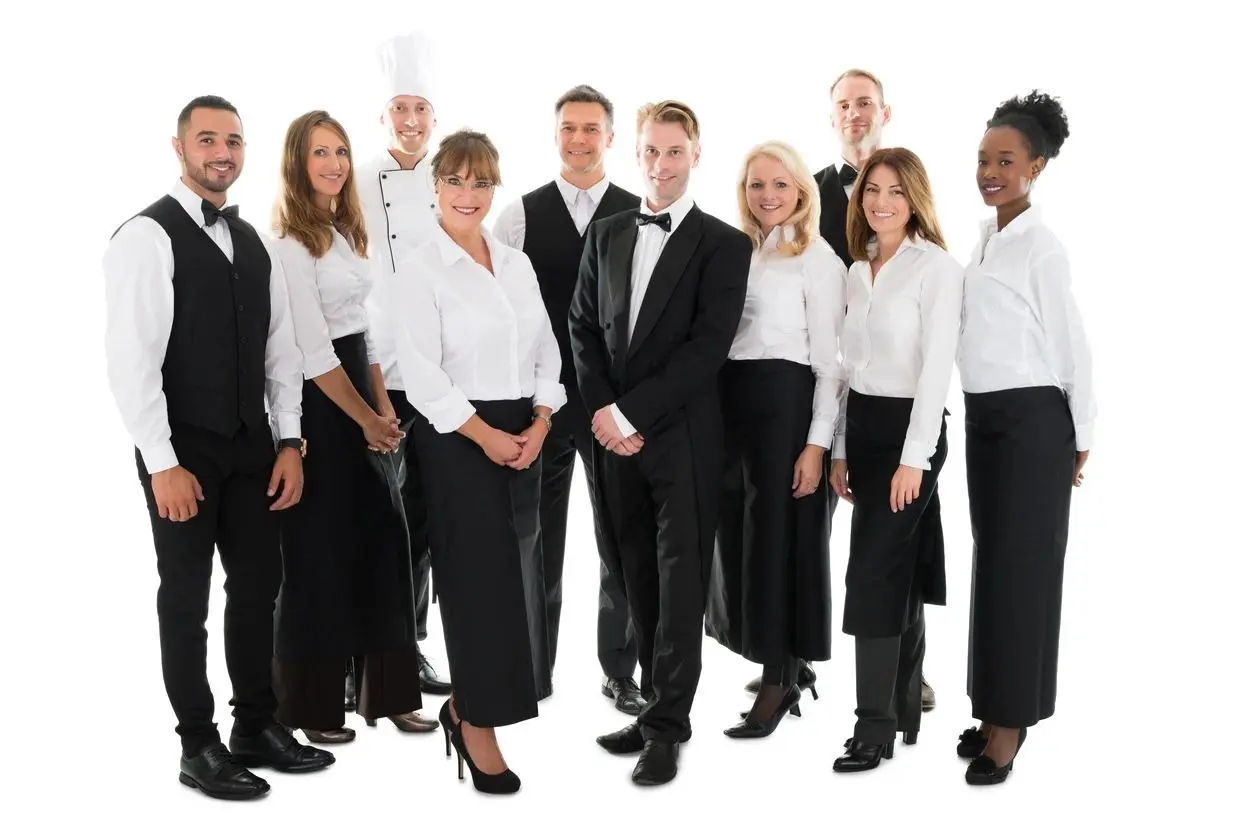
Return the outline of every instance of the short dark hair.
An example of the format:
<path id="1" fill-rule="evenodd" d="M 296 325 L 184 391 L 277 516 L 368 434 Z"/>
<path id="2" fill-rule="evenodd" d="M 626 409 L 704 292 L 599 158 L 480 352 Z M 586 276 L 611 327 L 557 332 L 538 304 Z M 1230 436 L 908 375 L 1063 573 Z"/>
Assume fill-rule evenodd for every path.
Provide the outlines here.
<path id="1" fill-rule="evenodd" d="M 177 137 L 182 137 L 190 121 L 192 112 L 198 108 L 205 108 L 229 111 L 238 117 L 239 113 L 235 106 L 222 97 L 211 95 L 204 95 L 192 99 L 180 112 L 177 123 Z"/>
<path id="2" fill-rule="evenodd" d="M 566 92 L 557 100 L 554 111 L 557 116 L 565 104 L 573 102 L 599 104 L 604 109 L 609 127 L 613 125 L 614 109 L 610 100 L 596 89 L 588 85 L 577 85 Z"/>
<path id="3" fill-rule="evenodd" d="M 1012 127 L 1022 134 L 1032 159 L 1043 156 L 1047 161 L 1057 156 L 1063 143 L 1070 133 L 1068 120 L 1058 99 L 1034 90 L 1026 96 L 1013 98 L 1000 104 L 986 124 L 986 129 L 1003 126 Z"/>

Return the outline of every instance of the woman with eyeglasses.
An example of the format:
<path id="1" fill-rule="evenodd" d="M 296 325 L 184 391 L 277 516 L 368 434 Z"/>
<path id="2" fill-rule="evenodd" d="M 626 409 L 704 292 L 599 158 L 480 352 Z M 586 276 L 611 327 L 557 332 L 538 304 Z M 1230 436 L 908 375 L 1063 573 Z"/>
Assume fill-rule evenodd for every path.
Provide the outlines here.
<path id="1" fill-rule="evenodd" d="M 433 580 L 439 600 L 454 693 L 439 711 L 448 744 L 456 748 L 461 779 L 463 760 L 469 763 L 475 788 L 486 793 L 516 793 L 521 783 L 505 763 L 494 730 L 538 715 L 523 573 L 538 570 L 525 564 L 534 550 L 539 527 L 540 468 L 533 468 L 554 414 L 565 403 L 559 348 L 529 258 L 495 238 L 484 223 L 500 180 L 498 151 L 484 134 L 462 130 L 444 138 L 431 163 L 440 231 L 417 247 L 390 277 L 393 327 L 406 394 L 420 414 L 412 429 L 428 499 Z"/>

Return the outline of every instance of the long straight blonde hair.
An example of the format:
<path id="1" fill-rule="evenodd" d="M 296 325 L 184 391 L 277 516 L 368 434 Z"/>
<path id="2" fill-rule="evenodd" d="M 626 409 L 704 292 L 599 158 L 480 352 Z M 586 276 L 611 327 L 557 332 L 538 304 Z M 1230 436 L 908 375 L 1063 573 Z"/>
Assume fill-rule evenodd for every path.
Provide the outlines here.
<path id="1" fill-rule="evenodd" d="M 351 145 L 341 124 L 325 111 L 315 110 L 298 117 L 290 124 L 285 138 L 279 192 L 274 209 L 273 230 L 280 237 L 291 237 L 301 242 L 314 258 L 320 258 L 332 247 L 333 231 L 340 231 L 360 257 L 366 257 L 368 242 L 365 220 L 357 194 Z M 347 147 L 350 166 L 339 195 L 333 199 L 330 212 L 319 208 L 315 202 L 315 192 L 308 173 L 308 161 L 313 130 L 320 126 L 330 128 Z"/>
<path id="2" fill-rule="evenodd" d="M 791 146 L 781 141 L 773 140 L 754 146 L 745 157 L 742 163 L 738 180 L 738 200 L 742 230 L 753 240 L 755 249 L 760 249 L 764 244 L 768 234 L 750 210 L 746 193 L 750 164 L 759 157 L 769 157 L 779 162 L 796 184 L 799 196 L 798 204 L 794 212 L 784 221 L 782 226 L 792 225 L 796 231 L 792 242 L 785 241 L 781 235 L 780 251 L 792 255 L 803 253 L 813 240 L 818 228 L 821 208 L 817 183 L 798 152 Z"/>

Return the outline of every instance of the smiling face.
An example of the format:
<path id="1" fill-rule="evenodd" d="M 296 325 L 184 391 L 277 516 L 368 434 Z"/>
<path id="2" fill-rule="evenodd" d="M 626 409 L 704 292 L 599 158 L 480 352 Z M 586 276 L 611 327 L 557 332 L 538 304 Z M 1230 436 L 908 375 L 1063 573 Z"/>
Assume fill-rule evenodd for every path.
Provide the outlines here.
<path id="1" fill-rule="evenodd" d="M 1027 204 L 1031 187 L 1044 165 L 1044 158 L 1033 158 L 1026 138 L 1014 127 L 1000 126 L 989 129 L 980 142 L 977 166 L 977 184 L 986 205 L 999 208 Z"/>
<path id="2" fill-rule="evenodd" d="M 832 126 L 838 133 L 845 149 L 854 149 L 864 154 L 869 154 L 879 147 L 883 128 L 891 116 L 891 110 L 881 102 L 879 90 L 875 82 L 864 76 L 853 75 L 842 78 L 832 91 Z"/>
<path id="3" fill-rule="evenodd" d="M 911 215 L 911 208 L 898 174 L 892 167 L 881 164 L 868 171 L 863 192 L 862 207 L 868 223 L 877 236 L 894 237 L 902 231 L 909 222 Z"/>
<path id="4" fill-rule="evenodd" d="M 312 131 L 310 137 L 310 147 L 306 162 L 306 168 L 318 205 L 325 207 L 329 206 L 332 199 L 340 194 L 348 176 L 351 166 L 348 147 L 341 136 L 328 126 L 318 125 Z"/>
<path id="5" fill-rule="evenodd" d="M 756 157 L 749 163 L 745 185 L 745 197 L 750 212 L 766 232 L 787 221 L 797 210 L 802 197 L 795 181 L 781 162 L 772 156 L 763 154 Z"/>
<path id="6" fill-rule="evenodd" d="M 193 109 L 182 137 L 174 138 L 173 145 L 181 161 L 185 176 L 206 191 L 213 193 L 225 193 L 242 172 L 245 154 L 241 122 L 236 114 L 227 110 L 203 107 Z"/>
<path id="7" fill-rule="evenodd" d="M 491 208 L 494 186 L 489 178 L 473 173 L 468 165 L 463 165 L 456 174 L 445 175 L 438 178 L 435 185 L 441 221 L 446 230 L 455 235 L 472 232 L 480 226 Z"/>
<path id="8" fill-rule="evenodd" d="M 638 162 L 645 179 L 645 192 L 650 205 L 658 211 L 672 204 L 685 194 L 692 169 L 697 166 L 700 154 L 700 146 L 689 138 L 682 125 L 676 122 L 659 122 L 648 119 L 641 127 L 637 148 Z"/>
<path id="9" fill-rule="evenodd" d="M 417 96 L 400 95 L 393 98 L 381 118 L 381 122 L 388 128 L 391 148 L 406 155 L 420 157 L 425 156 L 432 131 L 436 124 L 433 108 L 427 99 Z"/>
<path id="10" fill-rule="evenodd" d="M 605 151 L 612 146 L 613 131 L 609 128 L 607 114 L 600 104 L 593 102 L 567 102 L 562 107 L 557 117 L 557 130 L 556 141 L 564 170 L 578 175 L 589 174 L 600 170 L 603 165 Z"/>

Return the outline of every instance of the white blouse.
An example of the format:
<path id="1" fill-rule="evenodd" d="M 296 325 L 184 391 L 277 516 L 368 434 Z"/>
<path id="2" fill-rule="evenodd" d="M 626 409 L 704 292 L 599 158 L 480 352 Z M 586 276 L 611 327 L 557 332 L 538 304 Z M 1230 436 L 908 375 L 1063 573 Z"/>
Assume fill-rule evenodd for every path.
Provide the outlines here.
<path id="1" fill-rule="evenodd" d="M 1091 355 L 1080 313 L 1072 292 L 1069 259 L 1059 239 L 1043 224 L 1040 209 L 1031 206 L 998 233 L 995 218 L 985 221 L 966 274 L 962 329 L 958 360 L 963 389 L 971 394 L 1035 386 L 1057 386 L 1065 393 L 1074 422 L 1077 450 L 1088 451 L 1094 440 L 1096 406 L 1092 382 Z"/>
<path id="2" fill-rule="evenodd" d="M 365 304 L 372 282 L 369 262 L 355 253 L 348 241 L 340 232 L 334 230 L 331 248 L 317 260 L 299 240 L 288 237 L 274 239 L 273 250 L 280 260 L 286 281 L 296 340 L 304 359 L 304 376 L 308 381 L 341 366 L 331 341 L 350 334 L 365 333 L 369 364 L 379 362 L 368 330 L 369 320 Z"/>
<path id="3" fill-rule="evenodd" d="M 533 404 L 557 411 L 566 403 L 565 388 L 560 384 L 561 356 L 532 265 L 525 254 L 498 241 L 484 225 L 480 229 L 489 249 L 493 272 L 486 270 L 442 230 L 417 246 L 390 278 L 391 324 L 407 399 L 442 433 L 454 432 L 476 413 L 471 400 L 511 400 L 531 397 Z"/>
<path id="4" fill-rule="evenodd" d="M 786 242 L 795 240 L 795 228 L 790 225 L 783 232 L 778 225 L 753 254 L 743 314 L 729 353 L 729 360 L 783 359 L 812 367 L 816 378 L 812 417 L 807 443 L 830 448 L 839 411 L 840 391 L 838 340 L 845 317 L 847 269 L 826 241 L 816 236 L 804 252 L 791 257 L 777 250 L 782 235 Z"/>
<path id="5" fill-rule="evenodd" d="M 842 335 L 842 375 L 847 387 L 865 395 L 914 399 L 900 463 L 927 471 L 938 441 L 959 338 L 963 288 L 963 268 L 946 250 L 924 239 L 908 236 L 891 258 L 880 269 L 872 285 L 870 261 L 857 261 L 850 267 L 848 279 L 848 310 Z M 842 397 L 833 457 L 844 458 L 846 397 Z M 873 241 L 869 253 L 874 258 L 875 246 Z"/>

